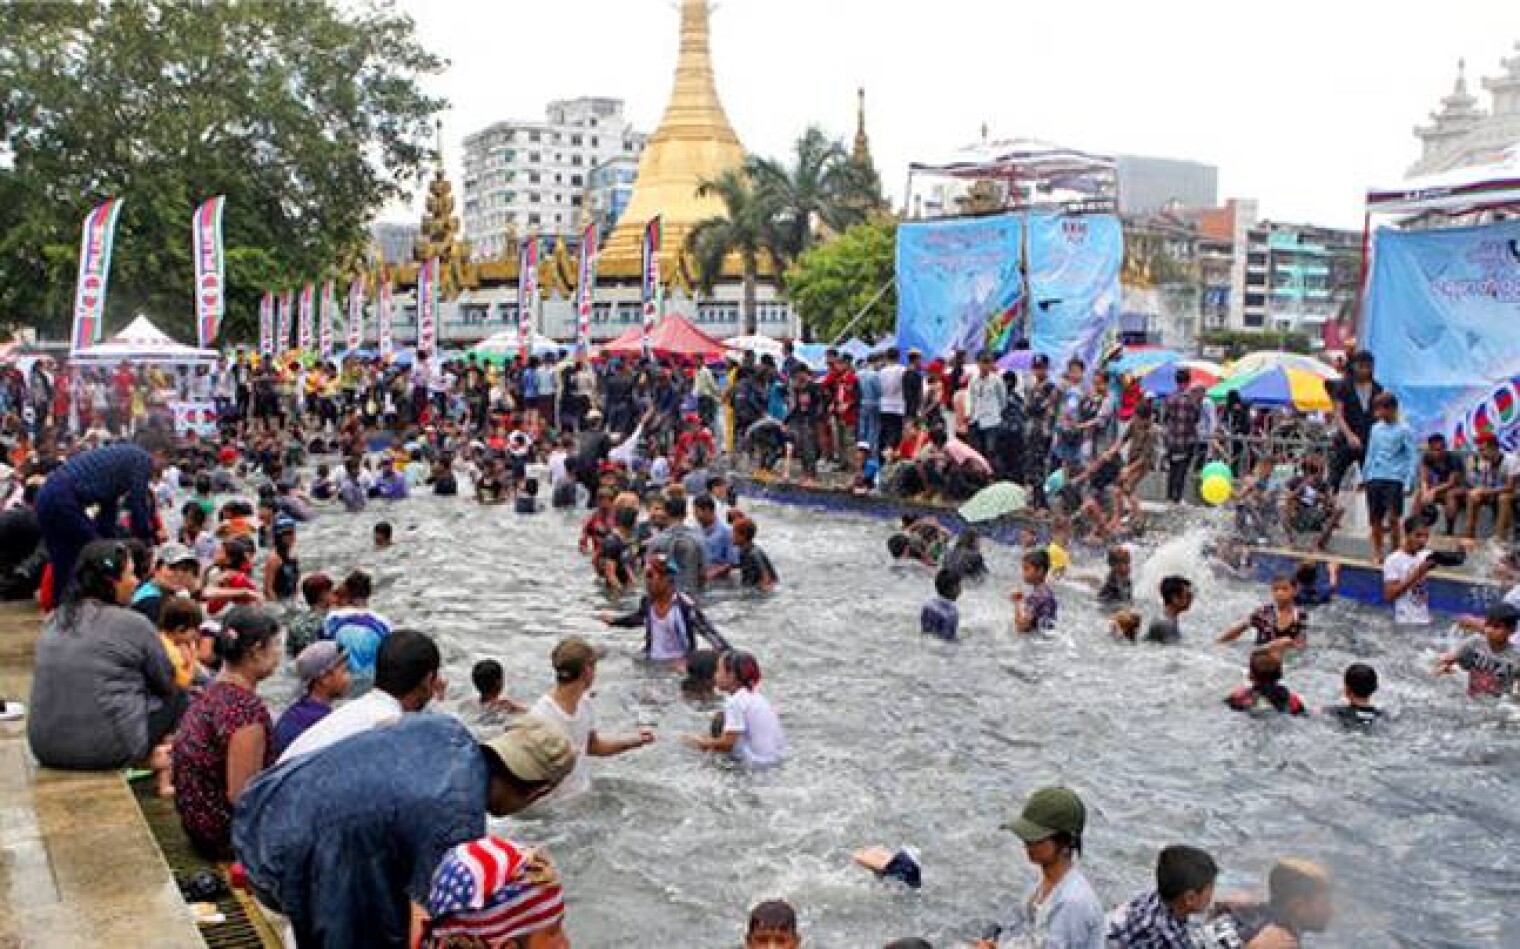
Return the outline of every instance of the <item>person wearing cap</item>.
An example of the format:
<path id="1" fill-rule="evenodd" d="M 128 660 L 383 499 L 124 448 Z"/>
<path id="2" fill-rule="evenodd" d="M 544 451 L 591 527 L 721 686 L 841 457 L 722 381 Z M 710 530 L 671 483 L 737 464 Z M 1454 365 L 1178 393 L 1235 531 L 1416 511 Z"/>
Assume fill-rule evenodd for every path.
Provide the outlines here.
<path id="1" fill-rule="evenodd" d="M 444 693 L 445 683 L 440 674 L 441 655 L 432 637 L 418 631 L 399 630 L 386 638 L 379 648 L 375 664 L 374 688 L 313 724 L 290 743 L 280 755 L 280 763 L 319 752 L 356 734 L 402 720 L 407 714 L 420 712 Z M 353 672 L 352 654 L 344 647 L 349 666 Z"/>
<path id="2" fill-rule="evenodd" d="M 258 901 L 287 918 L 297 944 L 332 949 L 408 946 L 415 903 L 426 903 L 435 870 L 452 848 L 487 836 L 486 814 L 499 817 L 519 812 L 549 793 L 574 767 L 576 754 L 561 730 L 532 717 L 485 743 L 478 743 L 461 723 L 449 716 L 410 716 L 389 727 L 372 729 L 342 741 L 319 753 L 302 756 L 264 773 L 245 790 L 233 827 L 233 843 Z"/>
<path id="3" fill-rule="evenodd" d="M 133 594 L 131 607 L 157 625 L 162 605 L 166 597 L 182 595 L 191 596 L 197 591 L 200 569 L 200 562 L 195 552 L 183 544 L 166 544 L 158 553 L 153 575 L 142 583 Z"/>
<path id="4" fill-rule="evenodd" d="M 1502 698 L 1515 692 L 1516 683 L 1520 681 L 1520 652 L 1512 642 L 1520 619 L 1520 611 L 1507 602 L 1499 601 L 1488 608 L 1483 619 L 1481 634 L 1468 637 L 1457 648 L 1441 656 L 1436 668 L 1437 674 L 1447 674 L 1459 668 L 1468 672 L 1467 696 Z"/>
<path id="5" fill-rule="evenodd" d="M 589 695 L 595 683 L 599 654 L 591 644 L 581 637 L 573 636 L 561 640 L 552 652 L 551 659 L 556 686 L 532 705 L 528 713 L 558 728 L 566 735 L 577 754 L 575 768 L 546 799 L 546 803 L 562 803 L 589 792 L 591 788 L 590 758 L 615 756 L 652 744 L 656 736 L 650 728 L 640 728 L 635 734 L 624 737 L 604 737 L 597 732 L 596 712 Z"/>
<path id="6" fill-rule="evenodd" d="M 542 852 L 522 848 L 500 837 L 490 836 L 454 847 L 438 865 L 424 909 L 428 917 L 423 926 L 421 949 L 450 949 L 461 946 L 487 946 L 502 949 L 568 949 L 569 943 L 563 929 L 565 910 L 563 889 L 556 869 Z"/>
<path id="7" fill-rule="evenodd" d="M 1078 794 L 1064 787 L 1045 787 L 1032 792 L 1018 816 L 1002 826 L 1023 840 L 1028 861 L 1040 869 L 1040 879 L 1031 895 L 1020 905 L 1006 932 L 1031 933 L 1041 949 L 1105 949 L 1105 910 L 1075 860 L 1080 856 L 1087 809 Z M 984 939 L 977 944 L 978 949 L 995 949 L 996 942 Z"/>
<path id="8" fill-rule="evenodd" d="M 303 690 L 301 697 L 284 711 L 276 722 L 273 737 L 275 755 L 282 754 L 295 739 L 331 713 L 335 702 L 346 694 L 351 680 L 345 651 L 333 641 L 320 641 L 306 646 L 296 658 L 295 671 Z"/>
<path id="9" fill-rule="evenodd" d="M 726 640 L 713 626 L 691 596 L 677 590 L 675 578 L 681 569 L 674 557 L 656 551 L 647 557 L 645 567 L 646 592 L 636 609 L 622 617 L 606 611 L 597 616 L 606 625 L 619 628 L 644 627 L 643 659 L 656 662 L 683 662 L 697 647 L 697 638 L 702 638 L 721 651 L 729 648 Z"/>

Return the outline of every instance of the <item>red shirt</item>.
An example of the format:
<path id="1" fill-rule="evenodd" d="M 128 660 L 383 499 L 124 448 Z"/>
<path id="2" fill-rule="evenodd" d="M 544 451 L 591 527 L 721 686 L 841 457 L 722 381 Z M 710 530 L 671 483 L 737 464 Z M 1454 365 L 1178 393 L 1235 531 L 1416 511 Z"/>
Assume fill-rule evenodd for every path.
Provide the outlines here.
<path id="1" fill-rule="evenodd" d="M 220 573 L 214 585 L 218 587 L 241 590 L 258 591 L 258 586 L 247 573 L 240 571 L 232 571 L 228 570 Z M 213 599 L 207 602 L 207 613 L 214 616 L 219 614 L 232 605 L 232 601 L 221 599 Z"/>
<path id="2" fill-rule="evenodd" d="M 829 388 L 832 401 L 832 412 L 845 426 L 854 426 L 858 419 L 857 378 L 852 370 L 846 369 L 842 371 L 831 372 L 824 382 Z"/>

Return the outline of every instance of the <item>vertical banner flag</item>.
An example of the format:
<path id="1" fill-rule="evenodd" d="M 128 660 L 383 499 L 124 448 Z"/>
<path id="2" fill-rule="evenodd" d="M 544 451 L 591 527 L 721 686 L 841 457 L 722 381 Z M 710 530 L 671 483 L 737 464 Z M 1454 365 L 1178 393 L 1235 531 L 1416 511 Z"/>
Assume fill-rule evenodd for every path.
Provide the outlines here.
<path id="1" fill-rule="evenodd" d="M 947 357 L 956 349 L 974 355 L 988 350 L 1001 357 L 1021 333 L 1025 294 L 1022 271 L 1023 223 L 1018 214 L 905 223 L 898 227 L 896 261 L 898 301 L 897 344 L 902 352 L 917 348 L 927 359 Z"/>
<path id="2" fill-rule="evenodd" d="M 261 354 L 267 356 L 272 354 L 274 350 L 274 325 L 275 319 L 273 294 L 266 290 L 261 297 L 259 312 L 259 350 Z"/>
<path id="3" fill-rule="evenodd" d="M 333 337 L 334 329 L 333 325 L 336 315 L 336 306 L 334 286 L 334 282 L 330 280 L 323 283 L 320 305 L 318 332 L 319 347 L 323 361 L 332 358 L 334 341 Z"/>
<path id="4" fill-rule="evenodd" d="M 222 220 L 225 196 L 217 196 L 208 200 L 196 209 L 192 224 L 193 251 L 195 270 L 196 317 L 199 348 L 210 348 L 216 338 L 225 308 L 224 285 L 224 254 L 222 232 Z"/>
<path id="5" fill-rule="evenodd" d="M 98 342 L 101 337 L 114 231 L 122 200 L 113 198 L 96 207 L 84 218 L 74 308 L 73 330 L 71 338 L 71 351 L 76 353 Z"/>
<path id="6" fill-rule="evenodd" d="M 649 356 L 650 336 L 656 324 L 662 315 L 663 298 L 660 291 L 659 268 L 659 258 L 662 233 L 661 217 L 657 216 L 648 222 L 643 235 L 642 258 L 642 290 L 643 312 L 642 343 L 645 356 Z"/>
<path id="7" fill-rule="evenodd" d="M 301 288 L 298 307 L 298 348 L 303 351 L 310 351 L 313 346 L 313 329 L 315 288 L 313 284 L 308 282 Z"/>
<path id="8" fill-rule="evenodd" d="M 599 234 L 597 225 L 593 223 L 587 225 L 582 238 L 578 275 L 576 304 L 577 320 L 577 350 L 583 355 L 589 352 L 591 317 L 594 303 Z"/>
<path id="9" fill-rule="evenodd" d="M 377 288 L 376 307 L 377 329 L 377 342 L 379 353 L 382 358 L 388 358 L 392 355 L 394 347 L 392 328 L 392 288 L 389 273 L 382 271 Z"/>
<path id="10" fill-rule="evenodd" d="M 1027 223 L 1029 297 L 1032 303 L 1030 336 L 1032 349 L 1049 356 L 1055 365 L 1064 365 L 1068 359 L 1079 356 L 1092 371 L 1105 338 L 1118 323 L 1120 311 L 1120 275 L 1125 251 L 1120 220 L 1113 214 L 1068 215 L 1064 214 L 1033 214 Z"/>
<path id="11" fill-rule="evenodd" d="M 519 359 L 525 363 L 529 354 L 533 323 L 533 313 L 539 294 L 539 281 L 538 268 L 539 264 L 538 241 L 536 236 L 530 235 L 523 244 L 520 255 L 518 299 L 518 317 Z"/>
<path id="12" fill-rule="evenodd" d="M 351 283 L 347 303 L 348 312 L 346 330 L 346 348 L 350 351 L 360 348 L 363 338 L 364 292 L 364 282 L 362 276 L 356 276 Z"/>
<path id="13" fill-rule="evenodd" d="M 295 310 L 293 291 L 286 290 L 279 296 L 279 315 L 275 345 L 273 351 L 273 355 L 280 355 L 286 352 L 290 347 L 294 322 Z"/>
<path id="14" fill-rule="evenodd" d="M 417 329 L 416 346 L 418 357 L 425 353 L 431 356 L 434 352 L 436 344 L 438 306 L 437 291 L 438 261 L 436 257 L 423 262 L 419 268 L 417 288 Z"/>
<path id="15" fill-rule="evenodd" d="M 1375 232 L 1370 286 L 1365 314 L 1364 347 L 1376 357 L 1379 378 L 1397 395 L 1402 418 L 1420 435 L 1443 434 L 1454 448 L 1470 450 L 1485 436 L 1494 437 L 1505 452 L 1520 447 L 1520 221 L 1508 220 L 1475 226 L 1410 230 L 1380 228 Z"/>

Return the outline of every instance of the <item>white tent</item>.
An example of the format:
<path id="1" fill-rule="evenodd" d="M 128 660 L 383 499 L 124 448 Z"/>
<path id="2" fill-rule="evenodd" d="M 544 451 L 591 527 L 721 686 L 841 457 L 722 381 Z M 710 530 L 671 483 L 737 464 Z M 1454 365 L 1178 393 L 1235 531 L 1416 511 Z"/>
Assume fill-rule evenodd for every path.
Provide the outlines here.
<path id="1" fill-rule="evenodd" d="M 481 355 L 499 357 L 514 357 L 520 352 L 520 342 L 519 331 L 515 328 L 492 335 L 474 347 L 470 351 Z M 529 351 L 531 355 L 551 355 L 575 348 L 569 344 L 562 344 L 551 338 L 535 332 L 529 337 Z"/>
<path id="2" fill-rule="evenodd" d="M 1368 192 L 1366 205 L 1368 213 L 1397 215 L 1418 214 L 1435 211 L 1458 214 L 1507 205 L 1520 205 L 1520 142 L 1504 151 L 1492 162 L 1411 179 L 1391 188 L 1375 188 Z"/>
<path id="3" fill-rule="evenodd" d="M 165 334 L 143 315 L 138 315 L 128 326 L 105 342 L 72 354 L 71 361 L 77 364 L 94 365 L 123 363 L 191 365 L 214 364 L 221 358 L 216 350 L 198 348 L 177 343 Z"/>

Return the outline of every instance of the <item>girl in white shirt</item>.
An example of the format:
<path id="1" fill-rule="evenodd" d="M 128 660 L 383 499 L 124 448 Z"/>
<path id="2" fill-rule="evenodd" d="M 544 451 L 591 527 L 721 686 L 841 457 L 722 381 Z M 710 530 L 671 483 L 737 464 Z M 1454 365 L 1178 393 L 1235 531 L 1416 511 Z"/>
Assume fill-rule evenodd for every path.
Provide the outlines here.
<path id="1" fill-rule="evenodd" d="M 785 737 L 778 717 L 768 699 L 757 692 L 761 676 L 759 664 L 752 654 L 742 651 L 729 651 L 720 656 L 715 681 L 718 690 L 729 694 L 724 706 L 721 732 L 717 737 L 689 736 L 685 742 L 698 750 L 731 754 L 744 765 L 752 767 L 765 767 L 779 764 L 785 755 Z"/>

